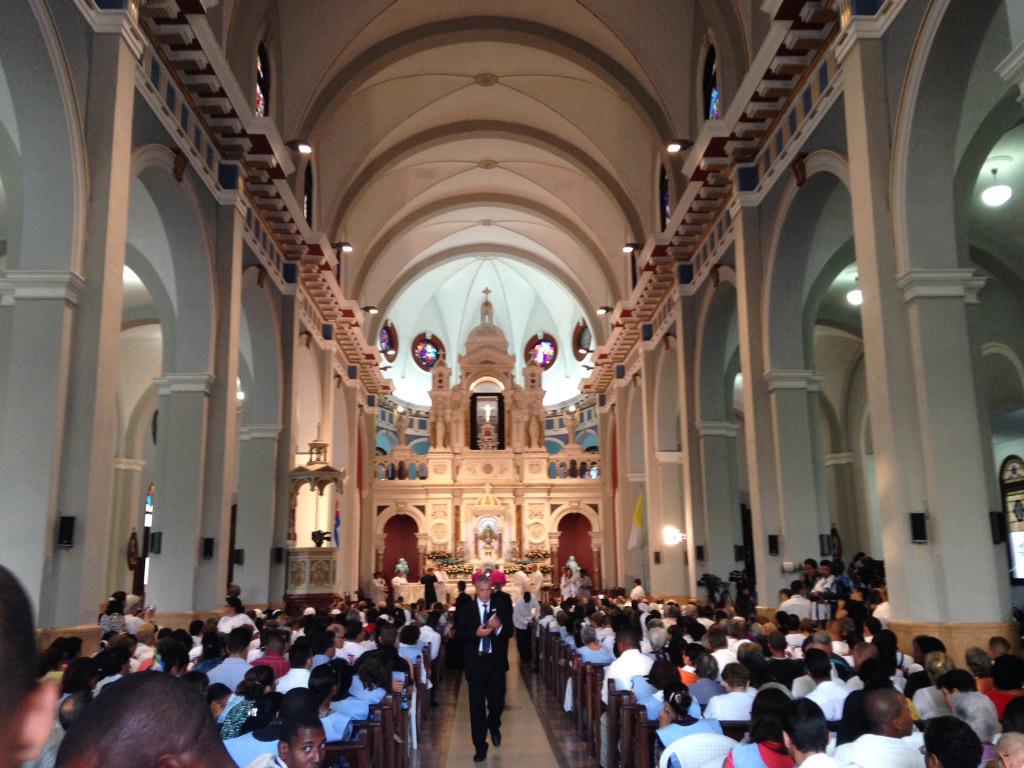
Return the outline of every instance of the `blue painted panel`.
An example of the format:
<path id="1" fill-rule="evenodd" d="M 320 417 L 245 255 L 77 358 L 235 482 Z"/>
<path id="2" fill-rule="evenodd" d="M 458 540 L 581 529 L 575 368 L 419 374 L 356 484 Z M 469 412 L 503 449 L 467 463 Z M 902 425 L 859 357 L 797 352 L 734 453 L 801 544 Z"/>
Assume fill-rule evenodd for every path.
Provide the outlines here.
<path id="1" fill-rule="evenodd" d="M 293 284 L 297 283 L 298 265 L 295 263 L 289 262 L 284 265 L 283 276 L 286 283 Z"/>
<path id="2" fill-rule="evenodd" d="M 218 169 L 218 181 L 221 187 L 225 189 L 238 189 L 239 168 L 236 164 L 230 164 L 220 163 Z"/>

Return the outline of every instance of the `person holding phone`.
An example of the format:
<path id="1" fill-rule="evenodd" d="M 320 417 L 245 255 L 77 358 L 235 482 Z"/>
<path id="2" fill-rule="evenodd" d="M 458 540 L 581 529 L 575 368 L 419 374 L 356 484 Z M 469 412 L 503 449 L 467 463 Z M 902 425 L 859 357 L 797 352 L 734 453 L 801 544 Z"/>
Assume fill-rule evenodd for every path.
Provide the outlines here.
<path id="1" fill-rule="evenodd" d="M 486 759 L 488 749 L 487 734 L 490 733 L 491 742 L 496 748 L 501 742 L 501 717 L 505 702 L 508 644 L 515 631 L 510 601 L 506 599 L 492 599 L 492 582 L 486 575 L 476 581 L 476 599 L 459 612 L 456 628 L 457 640 L 464 650 L 466 679 L 468 683 L 472 739 L 475 749 L 474 762 L 481 762 Z"/>

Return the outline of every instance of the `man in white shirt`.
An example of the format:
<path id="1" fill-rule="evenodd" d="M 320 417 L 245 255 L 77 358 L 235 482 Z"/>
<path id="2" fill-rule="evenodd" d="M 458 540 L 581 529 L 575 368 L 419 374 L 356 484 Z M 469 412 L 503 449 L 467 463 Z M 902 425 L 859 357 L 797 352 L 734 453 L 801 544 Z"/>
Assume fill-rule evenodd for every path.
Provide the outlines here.
<path id="1" fill-rule="evenodd" d="M 641 601 L 646 599 L 646 592 L 642 584 L 642 580 L 638 578 L 634 580 L 634 585 L 630 593 L 630 601 Z"/>
<path id="2" fill-rule="evenodd" d="M 810 676 L 815 684 L 814 690 L 807 694 L 806 698 L 818 704 L 828 721 L 835 722 L 842 720 L 844 703 L 851 690 L 840 680 L 831 680 L 832 665 L 827 653 L 819 648 L 810 648 L 806 653 L 804 662 Z"/>
<path id="3" fill-rule="evenodd" d="M 720 672 L 718 681 L 722 683 L 721 673 L 726 666 L 737 661 L 737 657 L 735 653 L 728 649 L 728 640 L 724 631 L 719 627 L 715 627 L 708 631 L 704 637 L 704 643 L 708 648 L 712 655 L 716 660 Z"/>
<path id="4" fill-rule="evenodd" d="M 749 671 L 742 665 L 734 662 L 727 665 L 721 673 L 721 677 L 727 692 L 711 698 L 706 707 L 704 713 L 704 718 L 731 721 L 742 721 L 750 719 L 752 706 L 756 693 L 748 689 L 750 677 Z"/>
<path id="5" fill-rule="evenodd" d="M 534 563 L 529 574 L 529 589 L 532 595 L 539 600 L 544 581 L 544 574 L 541 572 L 538 564 Z"/>
<path id="6" fill-rule="evenodd" d="M 778 610 L 789 614 L 798 616 L 800 619 L 811 618 L 811 614 L 813 607 L 813 603 L 804 596 L 804 586 L 802 580 L 794 580 L 789 587 L 793 595 L 779 605 Z"/>
<path id="7" fill-rule="evenodd" d="M 310 642 L 300 639 L 291 645 L 288 655 L 291 670 L 277 680 L 276 691 L 283 694 L 294 688 L 308 688 L 312 658 Z"/>
<path id="8" fill-rule="evenodd" d="M 808 699 L 792 701 L 786 714 L 783 733 L 784 742 L 796 765 L 802 768 L 837 768 L 837 762 L 825 753 L 829 743 L 829 732 L 827 720 L 819 707 Z"/>
<path id="9" fill-rule="evenodd" d="M 229 655 L 226 659 L 209 671 L 207 675 L 210 684 L 219 683 L 227 686 L 233 693 L 251 666 L 247 660 L 248 651 L 251 635 L 247 628 L 238 628 L 229 634 L 227 640 L 227 648 Z"/>
<path id="10" fill-rule="evenodd" d="M 639 648 L 639 638 L 635 630 L 631 628 L 626 628 L 619 631 L 616 635 L 616 648 L 619 654 L 615 661 L 610 664 L 605 668 L 604 681 L 602 688 L 602 700 L 606 705 L 608 701 L 608 681 L 614 679 L 617 691 L 632 690 L 632 678 L 637 675 L 646 677 L 653 665 L 653 660 L 642 653 Z"/>
<path id="11" fill-rule="evenodd" d="M 893 688 L 871 690 L 866 693 L 864 703 L 865 713 L 871 732 L 860 737 L 854 741 L 840 746 L 835 753 L 836 762 L 847 768 L 925 768 L 925 759 L 920 750 L 921 740 L 912 738 L 913 722 L 904 697 Z"/>
<path id="12" fill-rule="evenodd" d="M 251 618 L 244 613 L 244 608 L 239 598 L 233 596 L 227 598 L 223 611 L 223 615 L 218 622 L 217 630 L 219 634 L 227 635 L 234 629 L 241 626 L 247 626 L 251 628 L 255 631 L 255 625 Z"/>

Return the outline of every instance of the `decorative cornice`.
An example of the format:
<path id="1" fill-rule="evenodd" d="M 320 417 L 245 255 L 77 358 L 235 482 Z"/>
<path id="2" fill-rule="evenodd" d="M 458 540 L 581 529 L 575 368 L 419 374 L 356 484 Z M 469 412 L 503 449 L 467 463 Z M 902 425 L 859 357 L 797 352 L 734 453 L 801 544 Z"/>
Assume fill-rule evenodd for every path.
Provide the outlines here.
<path id="1" fill-rule="evenodd" d="M 826 454 L 824 461 L 826 467 L 852 464 L 855 460 L 855 455 L 851 452 L 839 452 L 839 453 Z"/>
<path id="2" fill-rule="evenodd" d="M 93 31 L 98 34 L 118 34 L 122 36 L 137 59 L 141 57 L 144 45 L 142 33 L 138 25 L 137 10 L 133 14 L 133 9 L 138 7 L 134 4 L 130 4 L 128 9 L 99 9 L 89 0 L 74 0 L 76 6 Z"/>
<path id="3" fill-rule="evenodd" d="M 1024 43 L 1020 43 L 996 68 L 997 74 L 1005 81 L 1012 84 L 1016 84 L 1021 91 L 1022 95 L 1017 100 L 1024 103 Z"/>
<path id="4" fill-rule="evenodd" d="M 77 306 L 80 294 L 85 285 L 84 280 L 74 272 L 55 270 L 9 270 L 0 274 L 0 306 L 9 306 L 14 304 L 16 300 L 62 300 L 70 306 Z"/>
<path id="5" fill-rule="evenodd" d="M 696 423 L 696 429 L 700 438 L 709 437 L 722 437 L 735 438 L 738 433 L 738 426 L 735 422 L 725 421 L 705 421 Z"/>
<path id="6" fill-rule="evenodd" d="M 209 396 L 214 380 L 213 376 L 203 373 L 198 374 L 188 373 L 171 373 L 154 379 L 160 395 L 188 392 L 198 392 Z"/>
<path id="7" fill-rule="evenodd" d="M 113 469 L 118 470 L 141 472 L 146 465 L 145 460 L 127 457 L 115 457 L 113 460 Z"/>
<path id="8" fill-rule="evenodd" d="M 874 15 L 870 16 L 863 15 L 853 16 L 849 8 L 849 0 L 845 0 L 841 5 L 848 6 L 840 10 L 841 21 L 845 22 L 834 43 L 834 51 L 837 62 L 841 64 L 857 40 L 862 39 L 878 39 L 883 37 L 891 23 L 898 15 L 907 0 L 884 0 L 879 9 Z"/>
<path id="9" fill-rule="evenodd" d="M 975 274 L 974 270 L 969 268 L 955 269 L 928 269 L 918 268 L 906 271 L 897 277 L 897 286 L 902 294 L 904 302 L 908 303 L 918 298 L 962 298 L 966 304 L 978 304 L 978 294 L 986 282 L 986 278 Z"/>
<path id="10" fill-rule="evenodd" d="M 239 440 L 266 439 L 277 439 L 281 429 L 281 425 L 251 425 L 238 428 Z"/>
<path id="11" fill-rule="evenodd" d="M 683 453 L 680 451 L 657 451 L 655 457 L 657 462 L 663 464 L 679 464 L 683 463 Z"/>
<path id="12" fill-rule="evenodd" d="M 825 378 L 811 370 L 773 370 L 766 373 L 764 377 L 770 391 L 781 390 L 801 390 L 809 392 L 815 392 L 820 391 L 820 385 Z"/>

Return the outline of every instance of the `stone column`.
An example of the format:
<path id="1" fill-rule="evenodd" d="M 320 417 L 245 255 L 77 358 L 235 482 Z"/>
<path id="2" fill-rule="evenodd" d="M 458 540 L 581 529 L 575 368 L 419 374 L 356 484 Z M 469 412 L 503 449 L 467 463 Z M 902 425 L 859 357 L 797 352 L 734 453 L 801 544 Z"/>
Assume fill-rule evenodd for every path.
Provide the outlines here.
<path id="1" fill-rule="evenodd" d="M 693 301 L 679 302 L 676 306 L 675 330 L 679 351 L 677 358 L 679 369 L 678 379 L 680 383 L 681 457 L 683 492 L 682 496 L 684 527 L 687 538 L 685 545 L 688 555 L 688 583 L 691 595 L 697 596 L 699 590 L 696 584 L 700 574 L 707 569 L 708 530 L 705 521 L 705 514 L 699 429 L 697 425 L 696 366 L 696 353 L 697 309 Z M 697 562 L 696 547 L 699 543 L 705 548 L 705 561 Z"/>
<path id="2" fill-rule="evenodd" d="M 235 538 L 235 547 L 244 551 L 244 563 L 234 567 L 234 581 L 241 587 L 243 599 L 246 603 L 261 604 L 268 603 L 278 598 L 270 592 L 272 553 L 274 543 L 274 511 L 278 477 L 275 470 L 280 425 L 254 425 L 239 428 L 239 474 L 237 500 L 238 511 Z"/>
<path id="3" fill-rule="evenodd" d="M 280 327 L 282 384 L 281 395 L 281 429 L 278 435 L 276 473 L 280 480 L 275 490 L 274 547 L 286 550 L 295 546 L 294 520 L 296 497 L 287 478 L 289 472 L 295 465 L 294 392 L 297 367 L 295 362 L 299 328 L 299 314 L 294 293 L 281 295 Z M 287 591 L 287 557 L 281 563 L 272 565 L 270 593 L 272 600 L 280 600 Z"/>
<path id="4" fill-rule="evenodd" d="M 152 531 L 162 533 L 161 553 L 151 555 L 148 599 L 162 615 L 192 612 L 197 594 L 201 555 L 202 509 L 206 462 L 206 438 L 208 403 L 212 382 L 210 374 L 166 374 L 157 380 L 160 396 L 158 423 L 159 435 L 157 446 L 157 496 Z"/>
<path id="5" fill-rule="evenodd" d="M 905 636 L 918 630 L 945 637 L 954 654 L 961 654 L 967 639 L 982 643 L 987 635 L 1005 633 L 1009 604 L 1005 550 L 991 542 L 987 517 L 988 501 L 983 453 L 992 449 L 982 443 L 975 397 L 970 341 L 964 303 L 974 298 L 979 284 L 969 270 L 958 269 L 955 236 L 945 241 L 948 252 L 927 254 L 934 269 L 914 269 L 898 261 L 889 206 L 891 145 L 887 109 L 876 96 L 885 74 L 881 40 L 857 39 L 843 61 L 851 193 L 857 264 L 865 300 L 861 308 L 869 401 L 881 516 L 882 540 L 895 628 Z M 929 544 L 911 544 L 908 513 L 927 512 Z"/>
<path id="6" fill-rule="evenodd" d="M 132 136 L 136 65 L 127 13 L 120 28 L 110 33 L 96 33 L 91 36 L 89 84 L 85 111 L 85 132 L 89 161 L 89 199 L 81 294 L 72 343 L 66 419 L 75 428 L 65 432 L 61 461 L 58 508 L 73 511 L 77 519 L 75 548 L 57 553 L 44 586 L 46 597 L 39 612 L 42 625 L 68 625 L 95 621 L 97 603 L 105 597 L 113 484 L 113 462 L 117 437 L 117 400 L 124 264 L 132 164 Z"/>
<path id="7" fill-rule="evenodd" d="M 776 461 L 772 421 L 772 405 L 764 363 L 765 358 L 762 331 L 765 259 L 762 250 L 762 235 L 758 208 L 738 203 L 733 212 L 736 259 L 736 281 L 740 360 L 743 377 L 744 421 L 747 472 L 750 491 L 758 595 L 774 596 L 784 583 L 786 577 L 781 574 L 781 564 L 785 559 L 792 560 L 799 552 L 789 547 L 783 537 L 780 555 L 768 555 L 767 535 L 781 533 L 780 504 L 776 483 Z"/>
<path id="8" fill-rule="evenodd" d="M 230 532 L 231 508 L 238 485 L 238 401 L 236 397 L 239 353 L 238 344 L 241 305 L 242 259 L 244 212 L 233 204 L 221 206 L 217 211 L 216 234 L 212 256 L 217 300 L 217 316 L 213 361 L 214 377 L 208 402 L 207 455 L 203 501 L 202 536 L 215 538 L 214 558 L 201 560 L 194 606 L 198 610 L 214 610 L 221 607 L 227 584 L 228 563 L 233 554 L 230 550 Z"/>
<path id="9" fill-rule="evenodd" d="M 829 531 L 828 511 L 822 509 L 816 480 L 821 474 L 816 467 L 821 463 L 821 456 L 816 452 L 813 431 L 816 424 L 812 416 L 812 395 L 816 397 L 822 378 L 811 371 L 795 371 L 773 370 L 766 374 L 771 402 L 775 464 L 780 512 L 782 547 L 789 560 L 794 562 L 821 555 L 818 536 Z"/>
<path id="10" fill-rule="evenodd" d="M 843 547 L 843 560 L 848 563 L 854 553 L 861 550 L 869 552 L 873 536 L 872 532 L 873 522 L 867 514 L 862 518 L 858 515 L 855 485 L 855 458 L 852 452 L 826 454 L 824 461 L 826 476 L 826 488 L 829 500 L 829 508 L 834 516 L 832 520 L 841 534 Z"/>
<path id="11" fill-rule="evenodd" d="M 699 436 L 702 476 L 704 527 L 707 532 L 705 558 L 706 571 L 726 580 L 730 571 L 737 568 L 733 545 L 742 544 L 742 532 L 734 524 L 739 508 L 736 453 L 737 426 L 731 422 L 701 422 L 696 426 Z"/>
<path id="12" fill-rule="evenodd" d="M 559 559 L 560 555 L 559 550 L 559 543 L 560 535 L 557 530 L 548 532 L 548 542 L 552 566 L 552 581 L 553 585 L 557 585 L 561 570 Z"/>
<path id="13" fill-rule="evenodd" d="M 9 364 L 0 376 L 0 395 L 6 396 L 0 402 L 0 489 L 0 517 L 4 522 L 4 535 L 0 541 L 0 561 L 19 577 L 39 615 L 41 626 L 56 624 L 52 610 L 55 584 L 46 575 L 59 559 L 83 558 L 82 530 L 76 529 L 76 544 L 73 550 L 54 550 L 54 540 L 57 521 L 57 485 L 64 432 L 72 319 L 83 283 L 74 273 L 7 271 L 0 279 L 0 349 Z M 68 623 L 77 623 L 83 617 L 69 607 Z M 64 514 L 74 514 L 82 523 L 80 507 L 63 508 Z"/>
<path id="14" fill-rule="evenodd" d="M 145 460 L 126 457 L 116 457 L 112 463 L 115 472 L 112 523 L 109 533 L 109 544 L 112 555 L 109 560 L 107 583 L 107 594 L 117 590 L 132 591 L 133 573 L 128 567 L 125 555 L 127 544 L 133 527 L 138 537 L 140 558 L 143 550 L 143 530 L 144 496 L 142 485 L 142 473 L 146 465 Z"/>

